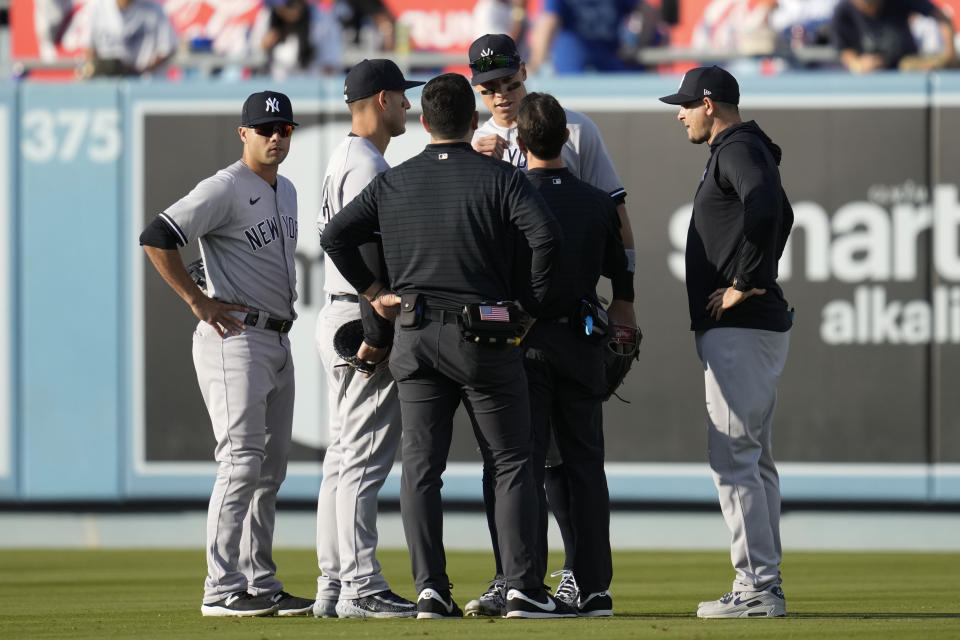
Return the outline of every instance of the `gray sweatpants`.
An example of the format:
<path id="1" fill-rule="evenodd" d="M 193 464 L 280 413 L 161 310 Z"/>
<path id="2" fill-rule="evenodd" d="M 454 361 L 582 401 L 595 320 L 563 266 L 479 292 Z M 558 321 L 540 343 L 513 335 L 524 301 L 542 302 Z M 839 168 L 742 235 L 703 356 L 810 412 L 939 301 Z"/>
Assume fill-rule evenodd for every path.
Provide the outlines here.
<path id="1" fill-rule="evenodd" d="M 203 603 L 211 604 L 236 591 L 246 591 L 256 596 L 272 594 L 281 590 L 283 585 L 276 579 L 272 551 L 277 492 L 285 477 L 291 438 L 294 400 L 294 370 L 288 336 L 274 331 L 250 327 L 239 335 L 220 338 L 210 325 L 200 321 L 193 337 L 193 358 L 202 395 L 209 413 L 216 441 L 215 458 L 219 465 L 208 509 L 206 540 L 207 576 L 205 581 Z"/>
<path id="2" fill-rule="evenodd" d="M 333 335 L 342 324 L 360 317 L 359 304 L 345 301 L 329 301 L 318 316 L 316 339 L 328 384 L 329 445 L 324 458 L 323 477 L 318 498 L 317 527 L 317 545 L 318 565 L 322 572 L 318 579 L 317 599 L 355 599 L 389 589 L 376 556 L 378 494 L 394 462 L 401 435 L 400 403 L 397 397 L 397 386 L 386 366 L 369 378 L 344 365 L 333 349 Z"/>
<path id="3" fill-rule="evenodd" d="M 731 534 L 731 559 L 736 572 L 732 591 L 758 590 L 780 582 L 781 543 L 779 527 L 780 509 L 779 479 L 772 453 L 772 424 L 777 395 L 777 383 L 786 361 L 790 333 L 740 328 L 717 328 L 696 334 L 697 350 L 703 364 L 707 415 L 709 458 L 723 515 Z"/>

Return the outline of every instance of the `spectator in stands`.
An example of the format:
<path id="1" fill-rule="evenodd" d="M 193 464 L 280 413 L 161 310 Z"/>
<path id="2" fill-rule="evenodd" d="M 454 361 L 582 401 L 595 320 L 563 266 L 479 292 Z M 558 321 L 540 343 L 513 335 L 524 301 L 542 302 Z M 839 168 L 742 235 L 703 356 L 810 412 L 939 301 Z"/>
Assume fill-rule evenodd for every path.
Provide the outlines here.
<path id="1" fill-rule="evenodd" d="M 374 49 L 382 51 L 391 51 L 395 49 L 396 43 L 396 27 L 394 17 L 381 0 L 339 0 L 336 5 L 336 11 L 350 43 L 365 49 Z"/>
<path id="2" fill-rule="evenodd" d="M 73 8 L 73 0 L 34 0 L 34 23 L 37 36 L 40 58 L 45 61 L 54 61 L 57 57 L 57 48 L 63 31 L 72 14 Z"/>
<path id="3" fill-rule="evenodd" d="M 782 46 L 776 32 L 770 24 L 770 20 L 777 4 L 776 0 L 711 0 L 704 8 L 700 18 L 694 28 L 691 38 L 691 44 L 694 49 L 731 55 L 748 56 L 771 56 Z"/>
<path id="4" fill-rule="evenodd" d="M 553 67 L 557 74 L 578 73 L 588 70 L 601 71 L 624 71 L 638 68 L 633 62 L 622 59 L 619 54 L 621 29 L 626 19 L 642 4 L 644 0 L 594 0 L 587 2 L 576 0 L 544 0 L 543 9 L 531 34 L 531 55 L 527 67 L 528 73 L 534 73 L 548 58 L 552 59 Z"/>
<path id="5" fill-rule="evenodd" d="M 306 0 L 266 0 L 251 29 L 250 39 L 251 47 L 258 48 L 266 54 L 266 61 L 262 68 L 276 80 L 282 80 L 292 76 L 324 73 L 331 74 L 341 70 L 343 53 L 342 32 L 338 22 L 329 9 L 320 7 Z"/>
<path id="6" fill-rule="evenodd" d="M 954 44 L 954 28 L 950 18 L 928 0 L 841 0 L 834 13 L 832 24 L 834 43 L 840 54 L 843 64 L 853 73 L 866 73 L 886 69 L 926 70 L 957 65 L 957 59 Z M 917 15 L 930 16 L 939 24 L 943 45 L 940 55 L 918 56 L 918 47 L 910 27 L 911 17 Z"/>
<path id="7" fill-rule="evenodd" d="M 527 19 L 526 0 L 477 0 L 473 10 L 473 35 L 474 39 L 486 34 L 504 33 L 508 35 L 518 44 L 518 48 L 523 46 L 529 23 Z M 520 50 L 521 56 L 526 57 L 526 53 Z"/>
<path id="8" fill-rule="evenodd" d="M 172 24 L 160 4 L 149 0 L 92 0 L 88 15 L 89 27 L 86 61 L 81 70 L 82 77 L 145 75 L 161 72 L 175 53 L 178 43 L 178 36 Z"/>

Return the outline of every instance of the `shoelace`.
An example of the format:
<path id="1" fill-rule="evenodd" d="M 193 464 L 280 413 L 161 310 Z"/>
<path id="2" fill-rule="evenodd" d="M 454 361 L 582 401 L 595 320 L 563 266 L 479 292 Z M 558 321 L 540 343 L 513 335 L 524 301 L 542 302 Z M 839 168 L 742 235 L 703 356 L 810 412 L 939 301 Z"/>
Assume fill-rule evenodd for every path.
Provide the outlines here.
<path id="1" fill-rule="evenodd" d="M 573 572 L 570 570 L 562 569 L 551 573 L 551 577 L 555 577 L 560 576 L 561 578 L 554 595 L 555 598 L 568 602 L 575 601 L 579 596 L 579 588 L 577 584 Z"/>
<path id="2" fill-rule="evenodd" d="M 480 600 L 492 600 L 499 603 L 504 602 L 505 581 L 496 579 L 491 582 L 489 587 L 481 597 Z"/>

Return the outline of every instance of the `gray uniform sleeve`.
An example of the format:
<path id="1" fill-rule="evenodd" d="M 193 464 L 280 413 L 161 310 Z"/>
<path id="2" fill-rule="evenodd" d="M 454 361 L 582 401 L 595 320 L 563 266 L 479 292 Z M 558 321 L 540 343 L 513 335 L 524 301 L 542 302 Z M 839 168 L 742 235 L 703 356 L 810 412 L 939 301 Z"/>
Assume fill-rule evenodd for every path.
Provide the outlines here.
<path id="1" fill-rule="evenodd" d="M 218 174 L 202 181 L 185 196 L 162 212 L 160 216 L 170 227 L 184 245 L 223 225 L 228 220 L 235 196 L 232 181 L 226 176 Z"/>
<path id="2" fill-rule="evenodd" d="M 589 184 L 606 192 L 613 198 L 619 202 L 625 197 L 626 192 L 609 156 L 598 128 L 593 121 L 582 115 L 579 145 L 581 179 Z"/>

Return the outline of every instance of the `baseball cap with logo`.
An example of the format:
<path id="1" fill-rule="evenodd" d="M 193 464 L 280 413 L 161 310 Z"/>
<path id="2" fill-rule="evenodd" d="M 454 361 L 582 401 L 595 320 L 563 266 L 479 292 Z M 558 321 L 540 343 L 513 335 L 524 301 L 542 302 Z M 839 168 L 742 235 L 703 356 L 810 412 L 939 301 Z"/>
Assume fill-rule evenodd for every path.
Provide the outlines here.
<path id="1" fill-rule="evenodd" d="M 699 100 L 708 97 L 715 101 L 737 105 L 739 101 L 739 86 L 733 75 L 717 65 L 707 67 L 698 67 L 687 72 L 683 77 L 677 93 L 659 98 L 664 103 L 678 105 Z"/>
<path id="2" fill-rule="evenodd" d="M 406 80 L 398 66 L 393 61 L 386 59 L 364 59 L 353 67 L 346 76 L 344 87 L 344 100 L 349 103 L 374 95 L 382 91 L 402 91 L 425 84 L 421 81 Z"/>
<path id="3" fill-rule="evenodd" d="M 270 91 L 263 91 L 249 96 L 244 103 L 241 116 L 241 127 L 251 127 L 262 124 L 280 122 L 298 126 L 293 120 L 292 108 L 290 99 L 282 93 Z"/>
<path id="4" fill-rule="evenodd" d="M 486 34 L 476 39 L 470 46 L 468 54 L 469 58 L 469 65 L 472 71 L 471 84 L 475 86 L 496 79 L 512 75 L 519 71 L 522 60 L 513 39 L 505 34 Z"/>

